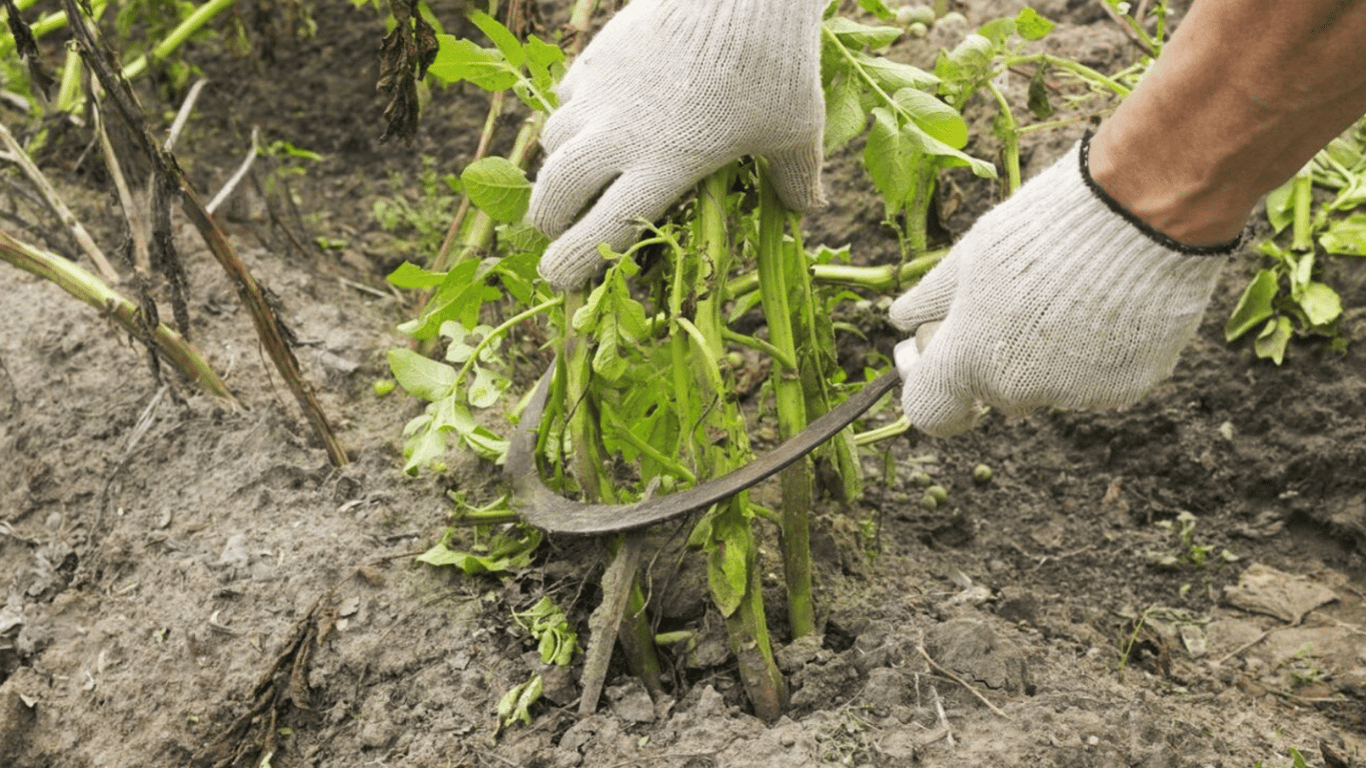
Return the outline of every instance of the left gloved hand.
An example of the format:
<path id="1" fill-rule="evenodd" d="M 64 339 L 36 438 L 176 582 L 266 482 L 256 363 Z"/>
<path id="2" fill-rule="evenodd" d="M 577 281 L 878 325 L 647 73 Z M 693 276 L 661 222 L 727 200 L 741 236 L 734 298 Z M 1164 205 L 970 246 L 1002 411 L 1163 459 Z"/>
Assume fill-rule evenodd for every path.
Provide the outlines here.
<path id="1" fill-rule="evenodd" d="M 633 0 L 602 29 L 571 67 L 558 91 L 562 104 L 549 118 L 541 141 L 548 155 L 534 184 L 529 213 L 532 222 L 553 239 L 540 264 L 540 273 L 557 289 L 579 287 L 603 265 L 597 249 L 602 242 L 619 251 L 628 247 L 640 230 L 639 221 L 653 221 L 704 176 L 744 154 L 767 156 L 778 192 L 791 210 L 808 211 L 824 205 L 819 178 L 823 157 L 824 102 L 820 81 L 820 29 L 823 0 Z"/>

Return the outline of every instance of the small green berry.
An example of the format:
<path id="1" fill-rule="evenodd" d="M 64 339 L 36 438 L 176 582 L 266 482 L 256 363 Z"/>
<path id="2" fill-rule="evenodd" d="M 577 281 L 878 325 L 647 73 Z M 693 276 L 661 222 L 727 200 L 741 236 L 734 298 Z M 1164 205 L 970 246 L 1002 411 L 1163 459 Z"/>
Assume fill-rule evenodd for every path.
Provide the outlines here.
<path id="1" fill-rule="evenodd" d="M 942 502 L 946 500 L 948 496 L 948 492 L 947 489 L 940 485 L 932 485 L 926 488 L 925 495 L 933 497 L 937 502 Z"/>
<path id="2" fill-rule="evenodd" d="M 933 480 L 930 475 L 922 471 L 918 471 L 911 474 L 911 481 L 920 487 L 925 488 L 933 484 Z"/>
<path id="3" fill-rule="evenodd" d="M 381 397 L 388 395 L 393 391 L 396 385 L 395 381 L 390 379 L 379 379 L 374 382 L 373 389 L 375 395 Z"/>
<path id="4" fill-rule="evenodd" d="M 926 24 L 918 22 L 907 25 L 907 34 L 915 38 L 923 38 L 927 36 L 929 32 L 929 28 Z"/>
<path id="5" fill-rule="evenodd" d="M 920 24 L 926 26 L 934 23 L 935 19 L 934 11 L 931 7 L 907 5 L 897 9 L 895 13 L 898 22 L 905 25 Z"/>
<path id="6" fill-rule="evenodd" d="M 992 480 L 993 474 L 991 468 L 985 464 L 977 464 L 973 470 L 973 476 L 974 482 L 980 485 L 984 485 L 988 483 Z"/>
<path id="7" fill-rule="evenodd" d="M 939 504 L 939 500 L 931 493 L 927 492 L 920 498 L 920 508 L 927 510 L 935 510 Z"/>

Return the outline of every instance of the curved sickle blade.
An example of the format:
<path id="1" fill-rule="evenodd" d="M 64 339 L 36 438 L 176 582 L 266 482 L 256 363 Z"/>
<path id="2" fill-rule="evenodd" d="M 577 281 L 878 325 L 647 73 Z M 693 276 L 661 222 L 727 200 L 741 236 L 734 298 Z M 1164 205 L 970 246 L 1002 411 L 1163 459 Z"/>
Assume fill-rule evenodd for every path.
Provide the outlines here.
<path id="1" fill-rule="evenodd" d="M 712 505 L 752 486 L 773 475 L 816 448 L 864 413 L 901 380 L 895 369 L 885 373 L 775 449 L 725 476 L 704 482 L 678 493 L 629 504 L 586 504 L 563 498 L 546 487 L 540 479 L 534 457 L 537 430 L 555 368 L 553 363 L 542 377 L 511 441 L 506 457 L 505 473 L 510 479 L 513 490 L 512 508 L 526 522 L 545 531 L 580 534 L 595 534 L 637 529 Z"/>

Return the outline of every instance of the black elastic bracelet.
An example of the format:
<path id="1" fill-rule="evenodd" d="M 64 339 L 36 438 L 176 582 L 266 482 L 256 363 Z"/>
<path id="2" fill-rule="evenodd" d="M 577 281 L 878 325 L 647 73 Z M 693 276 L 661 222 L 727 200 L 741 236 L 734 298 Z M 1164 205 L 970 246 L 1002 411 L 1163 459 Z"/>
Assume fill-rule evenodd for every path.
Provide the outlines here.
<path id="1" fill-rule="evenodd" d="M 1224 243 L 1205 246 L 1189 245 L 1176 240 L 1152 227 L 1124 207 L 1095 182 L 1089 171 L 1089 146 L 1093 133 L 1088 130 L 1082 137 L 1079 150 L 1080 171 L 1085 183 L 1095 196 L 1105 204 L 1110 210 L 1123 218 L 1155 243 L 1169 250 L 1192 256 L 1223 256 L 1231 254 L 1242 245 L 1248 233 L 1247 227 L 1236 237 Z"/>

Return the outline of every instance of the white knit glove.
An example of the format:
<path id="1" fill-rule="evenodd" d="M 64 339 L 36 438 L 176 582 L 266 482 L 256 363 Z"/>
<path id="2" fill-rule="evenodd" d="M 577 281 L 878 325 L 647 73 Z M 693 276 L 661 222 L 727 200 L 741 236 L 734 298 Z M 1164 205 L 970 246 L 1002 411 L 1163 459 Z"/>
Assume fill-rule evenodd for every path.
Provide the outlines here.
<path id="1" fill-rule="evenodd" d="M 619 251 L 630 245 L 640 230 L 638 221 L 653 221 L 698 180 L 743 154 L 767 156 L 775 184 L 787 207 L 804 212 L 824 205 L 820 182 L 824 110 L 820 78 L 820 23 L 824 0 L 633 0 L 602 29 L 572 65 L 558 90 L 562 105 L 549 117 L 541 142 L 548 154 L 534 186 L 529 211 L 532 222 L 554 240 L 542 258 L 539 272 L 556 288 L 578 287 L 590 279 L 603 262 L 596 248 L 604 242 Z M 589 211 L 583 210 L 601 192 Z"/>
<path id="2" fill-rule="evenodd" d="M 1114 407 L 1130 404 L 1171 373 L 1180 352 L 1198 326 L 1224 262 L 1238 242 L 1206 248 L 1185 247 L 1138 222 L 1091 181 L 1085 167 L 1086 139 L 978 221 L 940 264 L 892 306 L 889 316 L 898 329 L 912 331 L 927 323 L 943 320 L 921 355 L 907 342 L 897 348 L 903 379 L 903 409 L 912 424 L 930 435 L 947 436 L 970 428 L 986 404 L 1016 416 L 1045 405 L 1072 408 Z"/>

